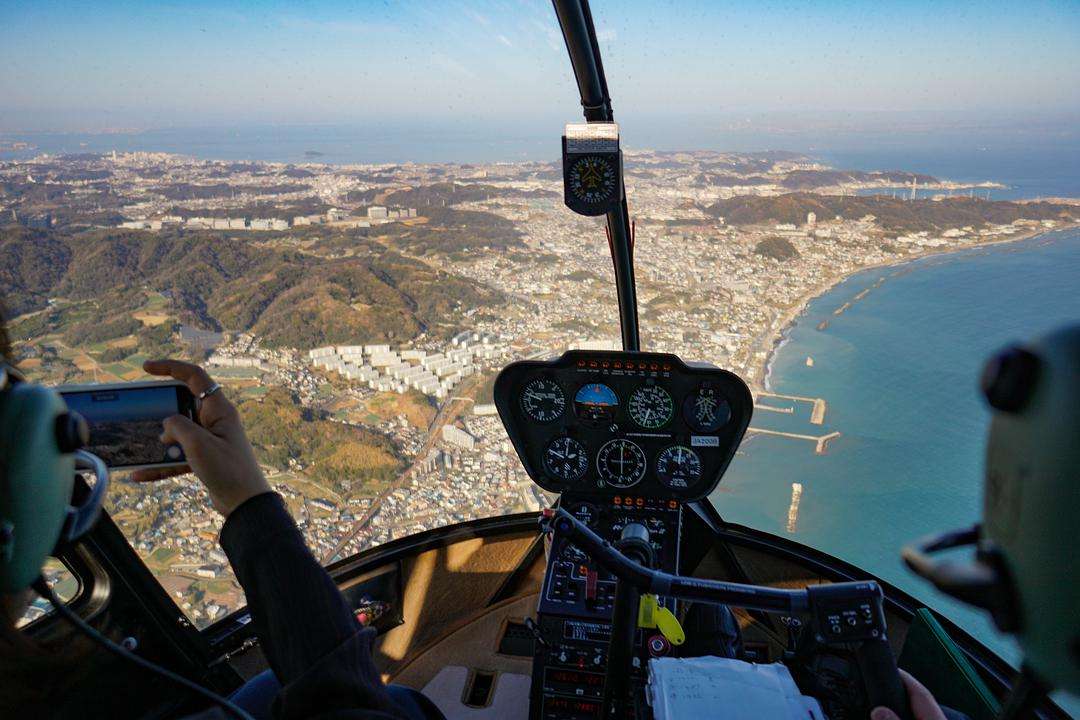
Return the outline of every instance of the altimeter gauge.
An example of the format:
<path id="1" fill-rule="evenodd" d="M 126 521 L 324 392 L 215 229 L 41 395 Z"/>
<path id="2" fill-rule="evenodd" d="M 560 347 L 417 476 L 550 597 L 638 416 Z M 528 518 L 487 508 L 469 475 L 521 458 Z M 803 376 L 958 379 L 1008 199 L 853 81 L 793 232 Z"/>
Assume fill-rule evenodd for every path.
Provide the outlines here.
<path id="1" fill-rule="evenodd" d="M 699 481 L 702 471 L 701 460 L 695 451 L 685 446 L 675 445 L 664 449 L 657 458 L 657 478 L 667 487 L 674 490 L 685 490 Z"/>
<path id="2" fill-rule="evenodd" d="M 669 393 L 664 389 L 656 385 L 643 385 L 635 390 L 630 396 L 628 407 L 631 418 L 641 427 L 652 430 L 658 429 L 666 425 L 672 418 L 674 411 L 674 403 Z"/>
<path id="3" fill-rule="evenodd" d="M 561 387 L 554 381 L 546 378 L 538 377 L 527 383 L 522 392 L 520 400 L 522 408 L 529 417 L 538 422 L 545 423 L 553 422 L 563 415 L 566 405 L 566 399 Z"/>
<path id="4" fill-rule="evenodd" d="M 638 483 L 644 475 L 647 465 L 645 454 L 637 444 L 629 440 L 623 439 L 613 439 L 604 444 L 598 452 L 596 463 L 599 476 L 606 484 L 621 488 L 629 488 Z"/>
<path id="5" fill-rule="evenodd" d="M 588 459 L 586 449 L 582 443 L 572 438 L 563 436 L 556 438 L 549 443 L 545 450 L 543 458 L 545 467 L 549 473 L 564 481 L 575 481 L 583 476 L 588 466 Z"/>

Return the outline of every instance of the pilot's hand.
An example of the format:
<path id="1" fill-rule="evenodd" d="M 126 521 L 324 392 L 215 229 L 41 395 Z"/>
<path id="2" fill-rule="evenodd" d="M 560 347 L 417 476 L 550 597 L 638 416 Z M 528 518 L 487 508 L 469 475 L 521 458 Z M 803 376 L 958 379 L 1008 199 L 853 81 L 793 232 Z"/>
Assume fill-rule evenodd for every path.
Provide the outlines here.
<path id="1" fill-rule="evenodd" d="M 252 446 L 246 436 L 237 411 L 220 389 L 201 401 L 198 411 L 199 424 L 180 414 L 164 419 L 161 440 L 166 444 L 178 443 L 183 449 L 189 466 L 140 470 L 133 473 L 133 480 L 140 482 L 154 481 L 192 471 L 207 487 L 213 507 L 226 517 L 247 499 L 271 490 L 257 463 Z M 214 383 L 202 367 L 175 360 L 154 360 L 143 363 L 144 370 L 153 375 L 168 376 L 185 383 L 196 398 Z"/>
<path id="2" fill-rule="evenodd" d="M 915 720 L 946 720 L 945 715 L 930 691 L 911 675 L 900 669 L 901 677 L 908 694 L 913 718 Z M 890 709 L 883 707 L 877 707 L 871 711 L 871 720 L 899 720 L 898 716 Z"/>

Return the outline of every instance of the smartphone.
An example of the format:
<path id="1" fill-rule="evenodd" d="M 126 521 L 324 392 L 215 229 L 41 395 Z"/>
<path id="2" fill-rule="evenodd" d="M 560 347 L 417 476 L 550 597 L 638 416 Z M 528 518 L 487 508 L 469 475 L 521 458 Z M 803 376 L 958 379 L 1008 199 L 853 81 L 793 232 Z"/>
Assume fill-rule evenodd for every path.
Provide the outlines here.
<path id="1" fill-rule="evenodd" d="M 61 386 L 57 389 L 71 410 L 81 414 L 89 426 L 90 442 L 85 449 L 101 458 L 110 469 L 123 470 L 180 466 L 187 463 L 182 448 L 177 444 L 166 445 L 158 439 L 163 430 L 162 421 L 169 416 L 181 414 L 198 423 L 195 398 L 186 385 L 177 381 L 144 381 L 126 383 Z"/>

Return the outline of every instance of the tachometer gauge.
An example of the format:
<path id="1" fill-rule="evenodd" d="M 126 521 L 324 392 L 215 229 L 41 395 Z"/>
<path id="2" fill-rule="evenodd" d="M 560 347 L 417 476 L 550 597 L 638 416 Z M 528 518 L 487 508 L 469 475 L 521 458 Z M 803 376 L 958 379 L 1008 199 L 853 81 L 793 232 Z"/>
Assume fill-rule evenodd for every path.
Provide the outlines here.
<path id="1" fill-rule="evenodd" d="M 674 490 L 681 490 L 690 487 L 700 479 L 702 470 L 701 461 L 696 452 L 684 446 L 676 445 L 667 448 L 661 452 L 657 459 L 657 478 L 666 486 Z"/>
<path id="2" fill-rule="evenodd" d="M 671 420 L 674 410 L 674 403 L 669 393 L 661 387 L 654 385 L 643 385 L 634 391 L 629 400 L 628 407 L 631 418 L 640 426 L 647 429 L 657 429 L 663 427 Z"/>
<path id="3" fill-rule="evenodd" d="M 607 442 L 600 449 L 597 456 L 597 470 L 601 479 L 610 485 L 621 488 L 628 488 L 638 483 L 644 475 L 647 465 L 645 454 L 639 446 L 631 441 L 623 439 L 615 439 Z"/>
<path id="4" fill-rule="evenodd" d="M 686 421 L 694 431 L 702 433 L 711 433 L 720 429 L 731 419 L 732 413 L 730 403 L 718 389 L 703 386 L 686 398 L 683 405 L 683 413 Z"/>
<path id="5" fill-rule="evenodd" d="M 619 398 L 611 388 L 601 383 L 589 383 L 582 386 L 575 395 L 574 402 L 576 414 L 581 420 L 594 425 L 603 425 L 613 422 L 619 402 Z"/>
<path id="6" fill-rule="evenodd" d="M 549 473 L 565 481 L 573 481 L 582 477 L 587 469 L 588 461 L 586 450 L 583 444 L 571 437 L 557 437 L 549 443 L 544 453 L 544 465 Z"/>
<path id="7" fill-rule="evenodd" d="M 566 405 L 566 399 L 562 389 L 555 381 L 538 376 L 526 384 L 520 398 L 522 408 L 528 416 L 537 421 L 543 423 L 552 422 L 562 416 Z"/>

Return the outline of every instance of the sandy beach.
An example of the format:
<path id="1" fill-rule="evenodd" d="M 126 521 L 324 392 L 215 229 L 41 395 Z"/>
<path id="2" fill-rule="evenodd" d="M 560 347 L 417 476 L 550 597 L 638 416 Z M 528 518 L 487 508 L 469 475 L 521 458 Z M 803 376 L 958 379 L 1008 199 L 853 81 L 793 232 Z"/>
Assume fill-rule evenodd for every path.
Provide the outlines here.
<path id="1" fill-rule="evenodd" d="M 1079 222 L 1049 229 L 1045 228 L 1032 229 L 1009 237 L 941 249 L 935 249 L 906 256 L 893 261 L 868 264 L 836 275 L 810 289 L 790 308 L 784 311 L 765 334 L 754 342 L 751 352 L 751 357 L 763 348 L 767 351 L 765 360 L 755 376 L 748 379 L 752 389 L 770 390 L 769 377 L 774 357 L 784 341 L 787 333 L 793 324 L 804 312 L 811 301 L 823 295 L 854 275 L 868 270 L 893 268 L 930 257 L 948 255 L 967 250 L 1026 241 L 1042 235 L 1080 227 Z"/>

